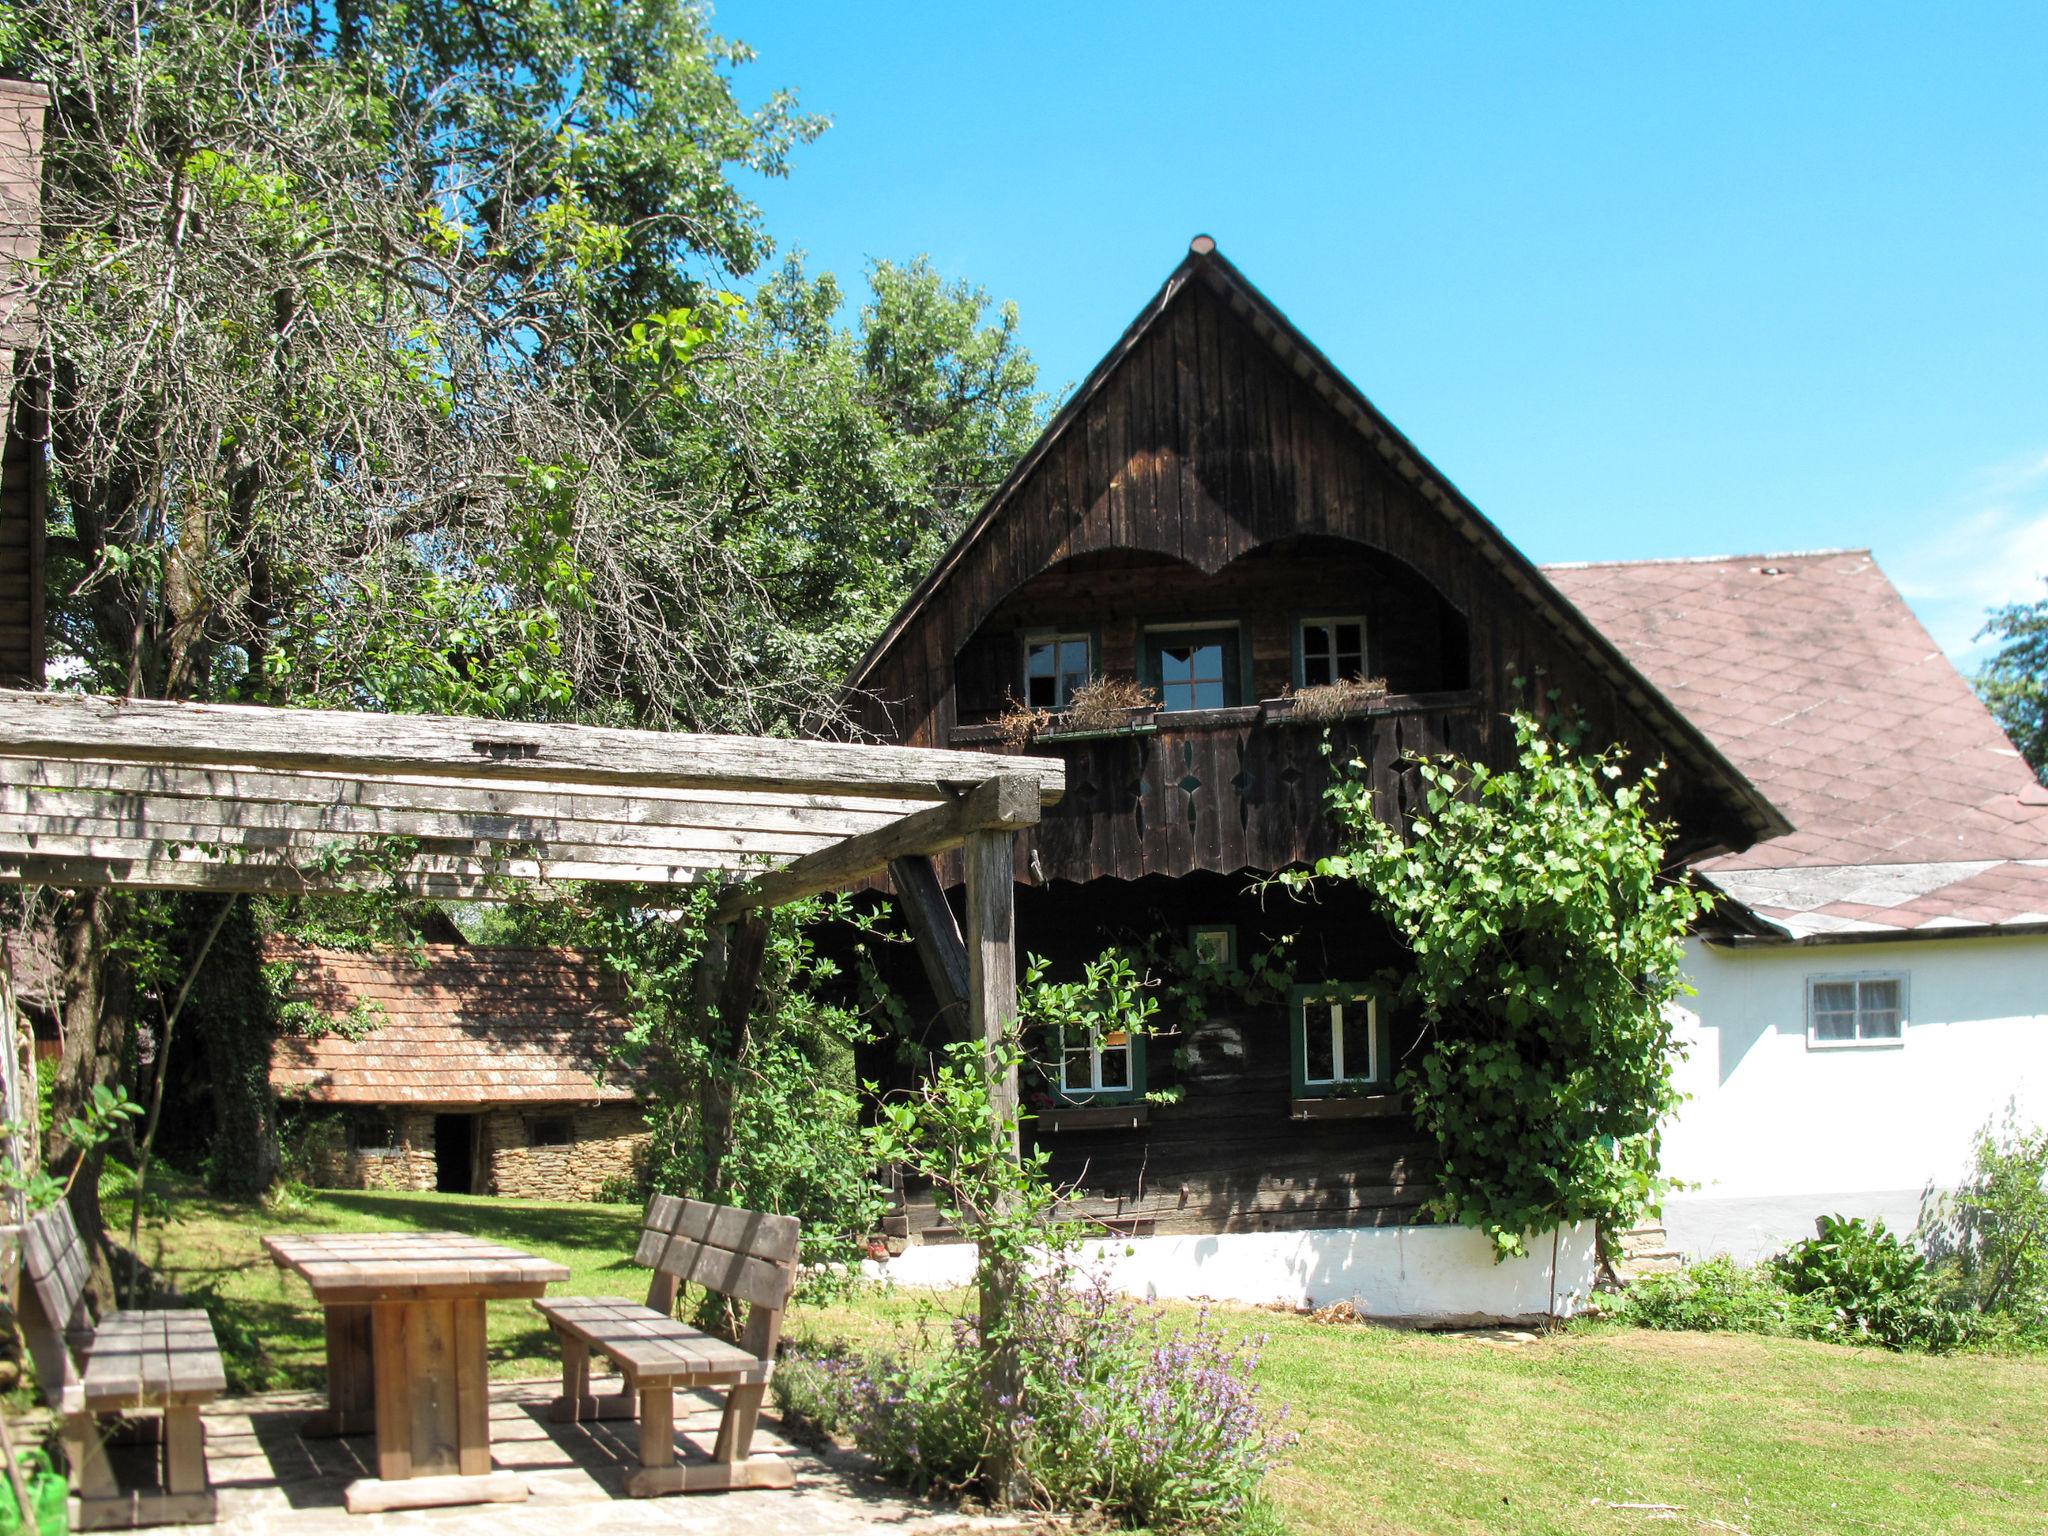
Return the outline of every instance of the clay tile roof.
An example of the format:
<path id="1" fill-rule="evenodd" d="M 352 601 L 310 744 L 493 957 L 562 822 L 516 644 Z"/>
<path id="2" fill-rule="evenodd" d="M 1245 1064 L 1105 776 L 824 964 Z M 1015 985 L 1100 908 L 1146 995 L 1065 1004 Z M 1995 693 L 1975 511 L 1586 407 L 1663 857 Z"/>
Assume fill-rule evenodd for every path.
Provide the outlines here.
<path id="1" fill-rule="evenodd" d="M 1921 927 L 2034 925 L 2048 918 L 2048 792 L 1865 550 L 1546 567 L 1546 575 L 1790 818 L 1793 832 L 1700 866 L 1714 882 L 1796 935 Z"/>
<path id="2" fill-rule="evenodd" d="M 628 1029 L 616 984 L 596 961 L 570 950 L 426 945 L 416 958 L 405 952 L 356 953 L 279 944 L 273 952 L 298 967 L 297 995 L 334 1020 L 365 1004 L 374 1025 L 358 1040 L 331 1033 L 314 1040 L 288 1035 L 274 1045 L 270 1073 L 273 1092 L 329 1104 L 475 1104 L 631 1100 L 640 1089 L 634 1076 L 608 1059 Z"/>

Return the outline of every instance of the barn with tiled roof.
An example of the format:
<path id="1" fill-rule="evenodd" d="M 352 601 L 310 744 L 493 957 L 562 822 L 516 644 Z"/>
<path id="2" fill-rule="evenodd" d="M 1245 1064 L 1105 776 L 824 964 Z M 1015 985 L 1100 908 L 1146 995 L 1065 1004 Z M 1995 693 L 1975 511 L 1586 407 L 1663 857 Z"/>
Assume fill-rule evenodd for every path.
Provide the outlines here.
<path id="1" fill-rule="evenodd" d="M 289 1031 L 273 1047 L 271 1087 L 299 1123 L 305 1159 L 316 1181 L 332 1185 L 583 1199 L 627 1182 L 646 1143 L 640 1079 L 619 1054 L 629 1028 L 616 983 L 593 958 L 568 950 L 437 944 L 367 953 L 280 945 L 275 956 L 295 967 Z"/>

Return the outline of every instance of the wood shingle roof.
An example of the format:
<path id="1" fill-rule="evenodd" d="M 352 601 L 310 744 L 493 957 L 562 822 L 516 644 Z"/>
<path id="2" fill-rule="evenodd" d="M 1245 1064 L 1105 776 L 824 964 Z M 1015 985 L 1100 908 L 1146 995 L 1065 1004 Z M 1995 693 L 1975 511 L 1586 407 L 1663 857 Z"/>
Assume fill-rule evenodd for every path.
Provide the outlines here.
<path id="1" fill-rule="evenodd" d="M 357 1039 L 333 1032 L 314 1039 L 286 1035 L 273 1048 L 270 1076 L 273 1092 L 328 1105 L 457 1105 L 621 1101 L 637 1097 L 641 1087 L 632 1073 L 611 1059 L 629 1027 L 616 981 L 592 958 L 571 950 L 428 945 L 416 952 L 359 953 L 291 946 L 276 951 L 298 968 L 297 994 L 333 1021 L 347 1020 L 353 1011 L 371 1027 Z"/>

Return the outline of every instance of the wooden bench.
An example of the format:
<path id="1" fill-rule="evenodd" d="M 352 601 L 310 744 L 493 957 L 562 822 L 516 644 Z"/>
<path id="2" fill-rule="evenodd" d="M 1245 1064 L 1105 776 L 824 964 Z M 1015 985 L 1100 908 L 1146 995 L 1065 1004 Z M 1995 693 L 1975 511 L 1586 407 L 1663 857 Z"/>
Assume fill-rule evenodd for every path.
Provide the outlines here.
<path id="1" fill-rule="evenodd" d="M 210 1321 L 202 1309 L 121 1310 L 93 1321 L 88 1292 L 89 1262 L 68 1207 L 61 1203 L 28 1219 L 23 1240 L 24 1286 L 20 1318 L 45 1401 L 62 1415 L 72 1478 L 79 1500 L 78 1530 L 212 1522 L 216 1517 L 215 1497 L 206 1473 L 200 1408 L 226 1389 L 224 1369 Z M 122 1490 L 109 1465 L 97 1416 L 153 1409 L 161 1414 L 159 1489 Z"/>
<path id="2" fill-rule="evenodd" d="M 634 1498 L 682 1492 L 793 1486 L 793 1471 L 780 1456 L 750 1454 L 757 1417 L 770 1378 L 783 1315 L 796 1282 L 800 1227 L 797 1219 L 658 1194 L 648 1206 L 634 1259 L 654 1271 L 645 1305 L 622 1297 L 567 1297 L 533 1302 L 558 1335 L 563 1357 L 563 1392 L 550 1411 L 558 1422 L 639 1417 L 640 1465 L 626 1476 L 625 1492 Z M 728 1390 L 711 1463 L 686 1464 L 676 1462 L 673 1411 L 676 1389 L 722 1386 Z M 739 1346 L 673 1319 L 679 1286 L 691 1283 L 749 1305 Z M 614 1363 L 624 1380 L 620 1393 L 599 1398 L 590 1391 L 590 1353 L 594 1350 Z"/>

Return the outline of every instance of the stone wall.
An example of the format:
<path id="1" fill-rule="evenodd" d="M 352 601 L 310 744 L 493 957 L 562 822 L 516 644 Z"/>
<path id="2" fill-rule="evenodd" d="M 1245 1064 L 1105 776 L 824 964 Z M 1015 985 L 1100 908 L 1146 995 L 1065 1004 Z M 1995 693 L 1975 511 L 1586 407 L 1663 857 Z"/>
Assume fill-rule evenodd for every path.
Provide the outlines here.
<path id="1" fill-rule="evenodd" d="M 481 1189 L 488 1194 L 558 1200 L 593 1200 L 632 1181 L 649 1140 L 641 1108 L 630 1103 L 597 1106 L 541 1105 L 483 1111 L 477 1154 L 482 1167 Z M 300 1137 L 301 1156 L 311 1183 L 322 1188 L 433 1192 L 438 1184 L 433 1110 L 393 1109 L 360 1113 L 374 1117 L 381 1113 L 394 1130 L 394 1145 L 389 1148 L 351 1148 L 349 1114 L 336 1114 L 310 1121 Z M 567 1130 L 568 1142 L 558 1145 L 535 1145 L 536 1132 Z"/>
<path id="2" fill-rule="evenodd" d="M 395 1145 L 388 1149 L 359 1149 L 349 1146 L 349 1118 L 337 1114 L 309 1124 L 301 1144 L 311 1183 L 322 1188 L 433 1192 L 437 1185 L 434 1139 L 434 1115 L 429 1111 L 396 1110 L 388 1112 L 395 1131 Z"/>
<path id="3" fill-rule="evenodd" d="M 649 1139 L 643 1112 L 637 1105 L 613 1103 L 594 1107 L 545 1106 L 487 1112 L 483 1129 L 481 1153 L 488 1171 L 488 1190 L 498 1195 L 563 1200 L 593 1200 L 610 1185 L 616 1188 L 631 1180 Z M 534 1131 L 543 1121 L 567 1122 L 570 1140 L 562 1145 L 534 1145 Z"/>

